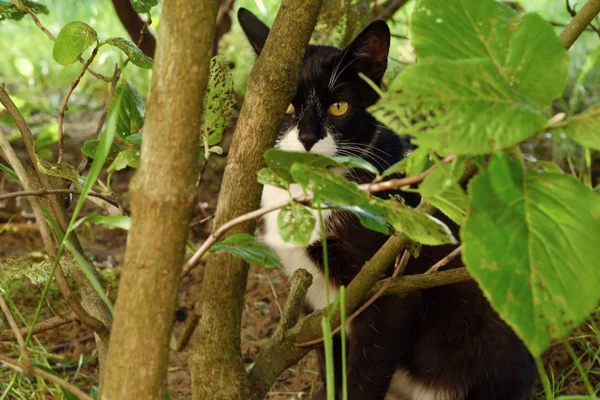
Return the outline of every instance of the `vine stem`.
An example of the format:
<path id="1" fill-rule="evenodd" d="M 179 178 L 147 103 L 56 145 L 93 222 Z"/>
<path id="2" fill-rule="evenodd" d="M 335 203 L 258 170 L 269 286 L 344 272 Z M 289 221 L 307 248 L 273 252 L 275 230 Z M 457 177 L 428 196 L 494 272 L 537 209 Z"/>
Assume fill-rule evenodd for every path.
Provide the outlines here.
<path id="1" fill-rule="evenodd" d="M 263 216 L 269 213 L 280 209 L 294 202 L 302 204 L 309 204 L 313 199 L 313 195 L 306 195 L 293 198 L 293 199 L 280 202 L 268 207 L 264 207 L 233 219 L 224 224 L 210 235 L 192 257 L 188 260 L 184 266 L 181 278 L 183 279 L 208 251 L 212 245 L 218 241 L 227 231 L 237 225 Z M 420 174 L 410 177 L 395 179 L 377 183 L 371 183 L 359 185 L 360 189 L 367 192 L 372 193 L 403 188 L 420 182 L 437 169 L 437 163 Z M 441 164 L 446 164 L 452 162 L 456 157 L 453 153 L 440 161 Z"/>
<path id="2" fill-rule="evenodd" d="M 75 386 L 59 377 L 34 366 L 28 368 L 21 363 L 6 356 L 0 355 L 0 362 L 17 371 L 23 373 L 28 373 L 28 372 L 45 379 L 62 387 L 78 397 L 82 400 L 93 400 L 90 396 Z"/>

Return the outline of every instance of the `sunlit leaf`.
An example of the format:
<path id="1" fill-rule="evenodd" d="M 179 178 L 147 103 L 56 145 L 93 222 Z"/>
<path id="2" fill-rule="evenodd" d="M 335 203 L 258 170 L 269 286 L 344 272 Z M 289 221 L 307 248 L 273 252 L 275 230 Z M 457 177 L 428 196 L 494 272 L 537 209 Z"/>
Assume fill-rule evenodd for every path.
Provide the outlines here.
<path id="1" fill-rule="evenodd" d="M 69 65 L 77 61 L 78 57 L 89 47 L 98 40 L 96 31 L 86 23 L 79 21 L 75 21 L 69 23 L 63 27 L 57 36 L 53 46 L 53 57 L 60 65 Z"/>
<path id="2" fill-rule="evenodd" d="M 568 136 L 581 145 L 593 149 L 600 150 L 600 104 L 595 104 L 580 114 L 568 119 L 565 124 L 554 129 L 556 130 L 565 132 Z"/>
<path id="3" fill-rule="evenodd" d="M 204 112 L 201 130 L 201 134 L 203 139 L 202 143 L 206 143 L 207 147 L 216 145 L 220 143 L 222 138 L 223 133 L 229 124 L 231 116 L 234 110 L 233 106 L 236 104 L 231 68 L 228 61 L 223 55 L 219 55 L 212 58 L 210 68 L 209 82 L 208 82 L 204 105 Z"/>
<path id="4" fill-rule="evenodd" d="M 7 20 L 19 20 L 23 18 L 27 13 L 18 9 L 11 1 L 4 0 L 0 0 L 0 21 Z M 46 6 L 37 2 L 28 0 L 21 0 L 21 3 L 28 8 L 35 14 L 48 14 L 48 10 Z"/>
<path id="5" fill-rule="evenodd" d="M 270 185 L 281 188 L 287 190 L 289 187 L 290 182 L 288 180 L 281 176 L 276 172 L 269 168 L 263 168 L 257 172 L 257 176 L 258 182 L 264 185 Z"/>
<path id="6" fill-rule="evenodd" d="M 469 186 L 470 210 L 461 234 L 463 241 L 463 258 L 471 274 L 477 281 L 494 308 L 514 329 L 535 356 L 539 356 L 548 346 L 552 339 L 564 337 L 597 307 L 600 296 L 598 289 L 600 270 L 597 265 L 600 255 L 598 240 L 600 236 L 600 197 L 572 177 L 561 174 L 540 173 L 531 170 L 526 172 L 520 162 L 512 160 L 506 154 L 495 154 L 486 169 L 473 179 Z"/>
<path id="7" fill-rule="evenodd" d="M 120 37 L 114 37 L 106 40 L 103 42 L 118 48 L 124 52 L 129 58 L 132 63 L 137 66 L 141 68 L 147 69 L 151 69 L 153 65 L 152 59 L 143 54 L 143 53 L 135 44 L 128 40 Z"/>
<path id="8" fill-rule="evenodd" d="M 316 220 L 310 209 L 300 204 L 292 203 L 282 208 L 278 214 L 277 222 L 279 233 L 282 239 L 297 246 L 306 246 L 310 241 L 315 226 Z"/>

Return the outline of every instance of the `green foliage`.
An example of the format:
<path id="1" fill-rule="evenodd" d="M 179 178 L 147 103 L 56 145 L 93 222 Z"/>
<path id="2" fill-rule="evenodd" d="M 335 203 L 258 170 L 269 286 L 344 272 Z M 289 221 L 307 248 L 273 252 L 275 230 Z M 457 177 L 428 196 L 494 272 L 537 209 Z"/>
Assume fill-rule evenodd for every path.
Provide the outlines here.
<path id="1" fill-rule="evenodd" d="M 280 210 L 277 221 L 280 235 L 284 240 L 297 246 L 305 246 L 309 243 L 315 226 L 316 220 L 312 212 L 305 206 L 293 202 Z"/>
<path id="2" fill-rule="evenodd" d="M 207 159 L 211 152 L 219 152 L 218 149 L 212 149 L 212 147 L 217 145 L 221 142 L 223 133 L 229 124 L 230 119 L 233 113 L 236 100 L 234 95 L 232 74 L 227 59 L 223 56 L 219 55 L 212 58 L 210 68 L 210 73 L 204 103 L 204 112 L 201 130 L 201 143 L 204 148 L 204 154 Z"/>
<path id="3" fill-rule="evenodd" d="M 152 7 L 156 6 L 158 4 L 158 0 L 132 0 L 131 3 L 135 11 L 139 13 L 146 13 L 150 11 Z"/>
<path id="4" fill-rule="evenodd" d="M 505 6 L 492 0 L 461 0 L 460 4 L 433 0 L 422 0 L 418 4 L 413 15 L 411 26 L 413 42 L 422 61 L 405 69 L 391 84 L 389 90 L 373 109 L 374 115 L 398 131 L 408 131 L 415 135 L 415 143 L 444 154 L 452 152 L 458 154 L 483 154 L 504 149 L 524 141 L 543 128 L 547 120 L 544 112 L 552 100 L 562 93 L 568 70 L 568 57 L 552 27 L 537 15 L 527 15 L 519 19 L 507 11 Z M 462 40 L 452 40 L 457 34 L 457 28 Z"/>
<path id="5" fill-rule="evenodd" d="M 10 1 L 4 0 L 0 0 L 0 21 L 7 20 L 19 20 L 24 17 L 27 13 L 21 10 L 15 5 Z M 26 0 L 20 0 L 19 3 L 28 8 L 36 14 L 48 14 L 48 8 L 43 4 L 38 3 L 34 1 Z"/>
<path id="6" fill-rule="evenodd" d="M 597 239 L 600 235 L 600 198 L 570 176 L 523 170 L 521 163 L 504 154 L 495 154 L 488 167 L 470 183 L 469 192 L 471 206 L 462 234 L 464 259 L 470 272 L 474 276 L 493 305 L 522 338 L 534 355 L 539 356 L 550 343 L 551 339 L 563 337 L 598 305 L 600 272 L 596 265 L 600 252 Z"/>
<path id="7" fill-rule="evenodd" d="M 98 37 L 96 32 L 92 27 L 85 23 L 80 21 L 74 21 L 65 25 L 58 34 L 54 43 L 52 55 L 55 60 L 60 64 L 64 66 L 72 64 L 76 62 L 83 52 L 93 44 L 98 42 Z"/>
<path id="8" fill-rule="evenodd" d="M 268 269 L 280 267 L 278 259 L 273 250 L 261 243 L 254 237 L 250 235 L 241 233 L 231 235 L 211 246 L 210 252 L 214 253 L 227 252 L 249 263 L 263 266 Z"/>
<path id="9" fill-rule="evenodd" d="M 128 40 L 120 37 L 114 37 L 105 40 L 102 44 L 108 44 L 113 46 L 119 49 L 125 53 L 129 58 L 132 64 L 144 69 L 151 69 L 153 64 L 152 59 L 143 54 L 143 53 L 135 44 Z"/>
<path id="10" fill-rule="evenodd" d="M 50 163 L 38 158 L 37 160 L 38 166 L 42 172 L 48 175 L 68 180 L 72 182 L 79 183 L 80 177 L 78 172 L 76 168 L 69 164 L 65 163 L 58 164 L 54 164 Z"/>
<path id="11" fill-rule="evenodd" d="M 128 167 L 136 168 L 137 169 L 139 165 L 140 153 L 138 150 L 129 149 L 125 149 L 118 153 L 114 160 L 108 168 L 107 170 L 108 176 L 107 181 L 110 182 L 111 177 L 114 172 L 122 170 Z"/>
<path id="12" fill-rule="evenodd" d="M 93 158 L 97 148 L 99 141 L 100 140 L 94 139 L 85 142 L 81 150 L 83 154 L 91 158 Z M 117 143 L 113 142 L 109 151 L 108 159 L 116 157 L 123 148 Z"/>
<path id="13" fill-rule="evenodd" d="M 112 215 L 88 215 L 76 221 L 73 225 L 72 230 L 76 229 L 84 223 L 88 222 L 93 224 L 97 224 L 104 225 L 109 227 L 118 228 L 125 230 L 130 230 L 131 220 L 130 216 Z"/>
<path id="14" fill-rule="evenodd" d="M 584 147 L 588 147 L 593 149 L 600 150 L 600 104 L 595 104 L 580 114 L 572 118 L 568 119 L 564 125 L 558 125 L 553 129 L 564 132 L 575 141 Z"/>
<path id="15" fill-rule="evenodd" d="M 120 104 L 117 109 L 118 117 L 116 129 L 116 133 L 121 139 L 125 139 L 133 134 L 137 134 L 143 125 L 146 111 L 144 99 L 130 81 L 126 81 L 119 86 L 115 91 L 115 95 L 109 105 L 109 111 L 115 110 L 115 105 Z"/>

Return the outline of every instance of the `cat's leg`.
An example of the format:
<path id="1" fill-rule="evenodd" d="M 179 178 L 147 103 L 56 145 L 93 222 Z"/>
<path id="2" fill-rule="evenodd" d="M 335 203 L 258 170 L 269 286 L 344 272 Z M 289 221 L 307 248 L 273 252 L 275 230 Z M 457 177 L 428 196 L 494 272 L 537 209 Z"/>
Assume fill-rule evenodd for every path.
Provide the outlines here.
<path id="1" fill-rule="evenodd" d="M 360 314 L 352 323 L 350 328 L 348 346 L 348 370 L 347 374 L 348 390 L 348 396 L 350 400 L 376 400 L 384 398 L 400 359 L 410 348 L 413 334 L 413 327 L 416 323 L 421 303 L 419 293 L 414 293 L 403 298 L 392 296 L 380 298 Z"/>

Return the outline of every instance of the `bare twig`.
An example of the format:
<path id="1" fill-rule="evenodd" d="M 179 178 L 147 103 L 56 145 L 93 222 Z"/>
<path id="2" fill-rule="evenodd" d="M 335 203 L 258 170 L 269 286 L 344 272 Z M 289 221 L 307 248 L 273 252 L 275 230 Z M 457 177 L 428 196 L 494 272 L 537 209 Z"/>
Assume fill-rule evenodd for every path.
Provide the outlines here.
<path id="1" fill-rule="evenodd" d="M 405 249 L 401 257 L 399 255 L 396 259 L 394 271 L 390 279 L 387 280 L 385 284 L 380 287 L 378 291 L 356 310 L 353 313 L 346 321 L 346 325 L 350 324 L 358 316 L 368 307 L 374 303 L 377 299 L 383 295 L 394 278 L 395 278 L 406 269 L 407 264 L 411 254 Z M 309 347 L 323 342 L 324 338 L 320 338 L 307 342 L 295 344 L 298 347 Z M 341 331 L 341 329 L 345 329 L 345 326 L 340 325 L 331 332 L 332 336 Z M 340 310 L 340 312 L 345 312 L 345 310 Z"/>
<path id="2" fill-rule="evenodd" d="M 461 253 L 462 249 L 462 245 L 461 245 L 456 248 L 450 253 L 435 264 L 426 271 L 425 274 L 430 274 L 436 272 L 442 267 L 448 264 L 449 263 Z"/>
<path id="3" fill-rule="evenodd" d="M 21 328 L 20 331 L 21 334 L 26 334 L 32 329 L 32 334 L 36 334 L 62 326 L 78 320 L 77 316 L 73 313 L 69 312 L 48 319 L 40 322 L 35 325 L 36 326 Z M 11 340 L 15 338 L 15 333 L 11 330 L 5 330 L 0 333 L 0 341 Z"/>
<path id="4" fill-rule="evenodd" d="M 214 218 L 215 214 L 212 214 L 197 221 L 193 222 L 190 224 L 190 228 L 203 224 Z"/>
<path id="5" fill-rule="evenodd" d="M 283 311 L 281 315 L 280 324 L 282 328 L 286 331 L 292 328 L 297 324 L 300 313 L 305 300 L 308 289 L 312 283 L 312 275 L 303 269 L 297 269 L 294 273 L 291 279 L 291 288 Z"/>
<path id="6" fill-rule="evenodd" d="M 190 340 L 194 331 L 197 326 L 201 316 L 197 313 L 198 305 L 197 303 L 191 314 L 192 314 L 186 322 L 185 326 L 180 338 L 177 342 L 175 350 L 179 352 L 183 350 L 186 347 Z"/>
<path id="7" fill-rule="evenodd" d="M 0 195 L 0 201 L 12 198 L 20 197 L 33 196 L 44 196 L 54 194 L 80 194 L 82 190 L 72 189 L 48 189 L 46 190 L 22 191 L 9 193 Z M 87 196 L 95 197 L 101 199 L 106 202 L 116 207 L 119 207 L 119 203 L 115 200 L 111 198 L 95 192 L 90 192 Z"/>
<path id="8" fill-rule="evenodd" d="M 25 367 L 28 371 L 31 365 L 31 364 L 28 350 L 22 335 L 9 307 L 4 298 L 4 296 L 0 295 L 0 307 L 7 319 L 13 333 L 16 338 L 19 345 L 24 362 Z"/>
<path id="9" fill-rule="evenodd" d="M 188 260 L 184 266 L 181 278 L 185 277 L 203 256 L 207 253 L 211 246 L 219 240 L 228 230 L 237 225 L 260 217 L 274 211 L 280 209 L 293 202 L 304 204 L 309 204 L 313 197 L 309 195 L 307 196 L 300 196 L 288 201 L 282 201 L 271 206 L 262 208 L 240 216 L 231 220 L 224 224 L 209 236 L 192 257 Z M 420 174 L 410 177 L 390 180 L 377 183 L 370 183 L 359 185 L 360 189 L 370 193 L 392 190 L 397 190 L 420 182 L 437 169 L 437 163 Z M 456 158 L 453 154 L 446 157 L 440 161 L 443 164 L 450 163 Z"/>
<path id="10" fill-rule="evenodd" d="M 75 79 L 71 84 L 62 102 L 61 106 L 59 110 L 58 121 L 58 157 L 57 164 L 62 163 L 63 151 L 64 127 L 64 118 L 65 112 L 68 106 L 68 102 L 71 95 L 79 83 L 81 79 L 87 70 L 97 54 L 99 48 L 97 44 L 91 54 L 89 58 L 85 63 L 83 67 Z"/>
<path id="11" fill-rule="evenodd" d="M 570 5 L 569 0 L 566 0 L 567 9 L 573 18 L 559 36 L 565 48 L 569 49 L 575 41 L 590 24 L 593 20 L 600 12 L 600 0 L 588 0 L 581 10 L 575 14 Z"/>
<path id="12" fill-rule="evenodd" d="M 105 335 L 108 331 L 107 327 L 100 321 L 89 314 L 75 298 L 72 293 L 60 266 L 55 270 L 56 281 L 65 299 L 71 308 L 77 315 L 81 321 L 101 336 Z M 32 191 L 36 189 L 33 179 L 26 170 L 10 144 L 2 132 L 0 132 L 0 146 L 7 160 L 13 169 L 17 174 L 24 188 L 28 191 Z M 52 264 L 56 262 L 56 253 L 53 240 L 39 202 L 31 197 L 27 197 L 37 221 L 45 250 Z M 0 103 L 2 103 L 21 131 L 24 140 L 31 141 L 32 137 L 29 128 L 18 110 L 4 89 L 0 86 Z M 43 174 L 39 173 L 39 179 L 46 178 Z"/>
<path id="13" fill-rule="evenodd" d="M 393 0 L 389 2 L 389 3 L 376 17 L 376 19 L 380 19 L 387 20 L 391 19 L 397 11 L 405 5 L 408 1 L 409 0 Z"/>
<path id="14" fill-rule="evenodd" d="M 382 286 L 388 285 L 383 295 L 386 296 L 390 295 L 403 296 L 413 291 L 465 282 L 473 279 L 465 267 L 446 270 L 430 274 L 409 275 L 392 279 L 383 280 L 374 285 L 369 294 L 375 293 L 379 291 Z"/>
<path id="15" fill-rule="evenodd" d="M 45 379 L 62 387 L 83 400 L 93 400 L 90 396 L 72 384 L 55 375 L 33 366 L 29 368 L 15 360 L 0 354 L 0 362 L 17 371 L 23 373 L 31 373 Z"/>

